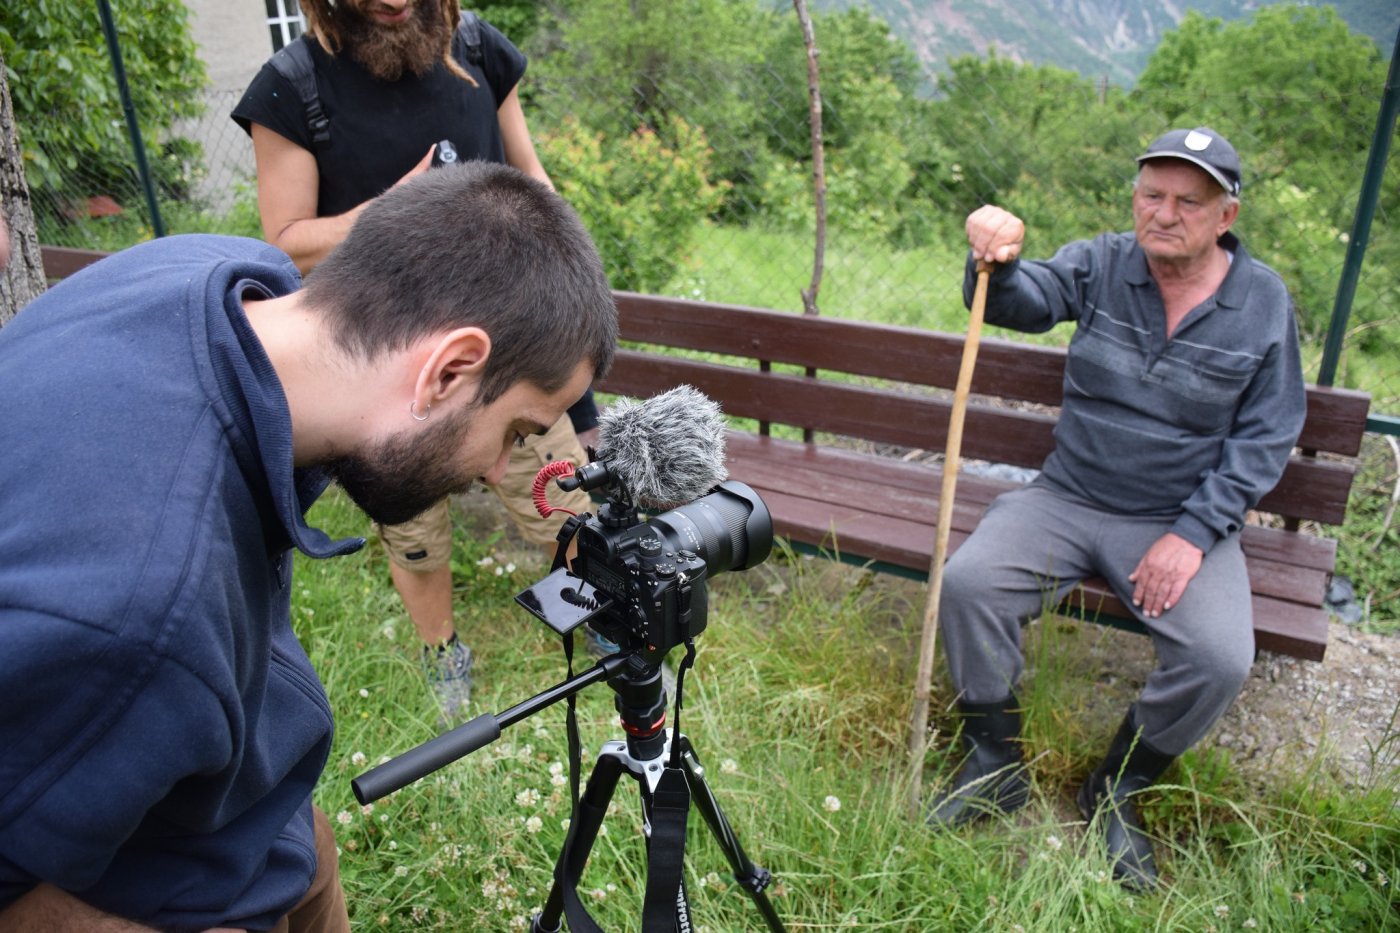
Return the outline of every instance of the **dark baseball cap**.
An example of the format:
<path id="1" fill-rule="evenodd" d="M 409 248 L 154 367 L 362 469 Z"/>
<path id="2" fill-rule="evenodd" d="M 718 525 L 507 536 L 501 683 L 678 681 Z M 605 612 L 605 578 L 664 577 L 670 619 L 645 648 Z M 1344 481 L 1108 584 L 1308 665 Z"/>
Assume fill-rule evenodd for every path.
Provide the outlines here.
<path id="1" fill-rule="evenodd" d="M 1174 158 L 1191 162 L 1209 173 L 1229 194 L 1238 196 L 1241 189 L 1241 167 L 1237 152 L 1227 140 L 1209 127 L 1197 127 L 1193 129 L 1178 129 L 1167 132 L 1152 142 L 1144 153 L 1136 159 L 1138 163 L 1160 158 Z"/>

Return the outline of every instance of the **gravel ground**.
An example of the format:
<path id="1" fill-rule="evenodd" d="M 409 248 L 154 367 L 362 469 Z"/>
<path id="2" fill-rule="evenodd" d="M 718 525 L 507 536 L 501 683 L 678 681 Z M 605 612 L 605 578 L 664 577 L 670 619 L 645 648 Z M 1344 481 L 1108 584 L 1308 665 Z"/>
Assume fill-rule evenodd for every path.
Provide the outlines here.
<path id="1" fill-rule="evenodd" d="M 1320 663 L 1273 655 L 1261 655 L 1239 699 L 1218 725 L 1211 740 L 1230 751 L 1243 768 L 1269 770 L 1281 765 L 1301 766 L 1322 757 L 1336 778 L 1350 786 L 1362 786 L 1394 774 L 1400 765 L 1400 726 L 1396 709 L 1400 701 L 1400 639 L 1362 632 L 1333 622 L 1325 659 Z"/>
<path id="2" fill-rule="evenodd" d="M 1261 783 L 1285 769 L 1298 773 L 1317 766 L 1348 787 L 1369 786 L 1373 780 L 1393 780 L 1400 771 L 1400 638 L 1370 634 L 1333 621 L 1324 661 L 1314 662 L 1261 652 L 1239 697 L 1200 746 L 1226 748 L 1246 781 Z M 1152 644 L 1146 636 L 1110 629 L 1094 632 L 1097 627 L 1068 622 L 1089 630 L 1063 642 L 1075 657 L 1071 663 L 1095 683 L 1085 689 L 1089 711 L 1106 736 L 1112 732 L 1153 666 Z"/>

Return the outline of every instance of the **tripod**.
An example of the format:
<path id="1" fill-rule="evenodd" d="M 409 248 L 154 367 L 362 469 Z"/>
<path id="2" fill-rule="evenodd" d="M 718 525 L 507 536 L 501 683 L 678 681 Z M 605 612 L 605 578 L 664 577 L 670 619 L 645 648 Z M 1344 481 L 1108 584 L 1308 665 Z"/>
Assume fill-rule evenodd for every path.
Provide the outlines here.
<path id="1" fill-rule="evenodd" d="M 498 739 L 503 729 L 603 679 L 613 688 L 626 739 L 604 744 L 579 802 L 555 870 L 555 880 L 543 910 L 532 920 L 535 933 L 559 933 L 561 916 L 568 916 L 571 933 L 599 933 L 600 929 L 579 903 L 576 888 L 619 779 L 625 773 L 638 782 L 650 838 L 647 853 L 649 880 L 643 925 L 645 933 L 660 929 L 686 931 L 694 929 L 681 873 L 686 815 L 693 801 L 725 853 L 736 880 L 748 891 L 772 932 L 785 931 L 765 892 L 772 875 L 748 859 L 704 778 L 704 770 L 688 739 L 676 729 L 669 736 L 665 727 L 666 702 L 659 665 L 649 667 L 635 650 L 609 655 L 587 670 L 498 714 L 483 714 L 352 779 L 352 790 L 361 804 L 372 802 Z M 679 699 L 694 646 L 687 644 L 687 655 L 678 672 L 677 693 Z"/>
<path id="2" fill-rule="evenodd" d="M 643 923 L 645 933 L 660 929 L 692 931 L 689 901 L 681 873 L 686 814 L 693 801 L 721 847 L 736 880 L 749 893 L 770 930 L 780 933 L 785 930 L 766 893 L 772 874 L 753 863 L 745 853 L 705 779 L 704 770 L 688 738 L 677 730 L 669 735 L 665 725 L 666 700 L 659 668 L 626 667 L 610 679 L 626 739 L 603 744 L 577 807 L 555 870 L 555 880 L 543 910 L 532 919 L 532 933 L 559 933 L 561 916 L 567 916 L 571 933 L 593 933 L 599 929 L 583 908 L 575 890 L 620 778 L 625 774 L 637 782 L 642 799 L 647 845 L 648 881 Z"/>

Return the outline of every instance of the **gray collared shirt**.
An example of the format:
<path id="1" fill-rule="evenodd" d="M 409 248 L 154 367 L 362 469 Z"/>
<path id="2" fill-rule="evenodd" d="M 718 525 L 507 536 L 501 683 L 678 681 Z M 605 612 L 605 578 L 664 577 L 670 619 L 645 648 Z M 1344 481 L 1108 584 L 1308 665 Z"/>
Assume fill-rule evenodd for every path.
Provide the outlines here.
<path id="1" fill-rule="evenodd" d="M 1191 310 L 1168 340 L 1164 303 L 1133 234 L 1117 233 L 1067 244 L 1048 261 L 1018 261 L 997 267 L 989 279 L 986 322 L 1026 332 L 1042 332 L 1067 319 L 1078 324 L 1068 349 L 1062 412 L 1055 430 L 1056 447 L 1043 466 L 1044 478 L 1107 510 L 1138 515 L 1177 516 L 1172 530 L 1204 551 L 1243 525 L 1245 513 L 1277 483 L 1301 429 L 1307 408 L 1295 317 L 1287 289 L 1274 271 L 1251 258 L 1235 236 L 1227 233 L 1220 243 L 1234 255 L 1232 265 L 1216 294 Z M 969 257 L 964 286 L 965 301 L 970 305 L 976 266 Z"/>

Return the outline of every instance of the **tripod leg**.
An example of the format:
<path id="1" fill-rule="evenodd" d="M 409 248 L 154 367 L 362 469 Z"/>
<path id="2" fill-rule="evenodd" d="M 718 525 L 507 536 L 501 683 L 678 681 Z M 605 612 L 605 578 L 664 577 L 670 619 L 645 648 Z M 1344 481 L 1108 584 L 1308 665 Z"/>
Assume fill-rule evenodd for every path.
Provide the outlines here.
<path id="1" fill-rule="evenodd" d="M 771 873 L 752 862 L 741 847 L 733 830 L 704 778 L 704 770 L 687 737 L 682 735 L 680 739 L 682 765 L 691 789 L 692 800 L 716 838 L 730 865 L 736 881 L 748 891 L 770 929 L 776 933 L 784 933 L 785 929 L 765 891 L 771 880 Z"/>
<path id="2" fill-rule="evenodd" d="M 620 777 L 626 768 L 623 762 L 615 755 L 603 754 L 597 760 L 579 802 L 578 812 L 571 823 L 563 850 L 560 855 L 560 865 L 564 870 L 564 877 L 580 878 Z M 557 871 L 556 878 L 543 909 L 532 921 L 532 933 L 557 933 L 562 929 L 560 921 L 564 911 L 564 897 Z"/>

